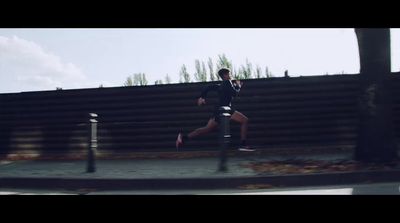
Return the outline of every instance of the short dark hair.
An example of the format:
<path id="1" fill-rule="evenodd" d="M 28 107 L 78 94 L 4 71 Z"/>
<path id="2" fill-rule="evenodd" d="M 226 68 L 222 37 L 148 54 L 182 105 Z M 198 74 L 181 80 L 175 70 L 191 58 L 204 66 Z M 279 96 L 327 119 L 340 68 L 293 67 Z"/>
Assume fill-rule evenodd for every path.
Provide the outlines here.
<path id="1" fill-rule="evenodd" d="M 230 69 L 228 68 L 222 68 L 218 71 L 218 75 L 222 78 L 220 79 L 223 79 L 223 75 L 224 75 L 230 72 Z"/>

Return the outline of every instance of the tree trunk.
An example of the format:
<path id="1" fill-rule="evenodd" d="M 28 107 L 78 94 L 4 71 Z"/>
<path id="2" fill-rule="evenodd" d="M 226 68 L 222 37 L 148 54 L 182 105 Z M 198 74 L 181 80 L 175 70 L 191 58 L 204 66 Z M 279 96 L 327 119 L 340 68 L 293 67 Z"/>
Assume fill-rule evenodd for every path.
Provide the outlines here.
<path id="1" fill-rule="evenodd" d="M 394 130 L 392 103 L 390 80 L 391 69 L 390 52 L 390 29 L 363 29 L 355 29 L 358 41 L 360 60 L 360 91 L 359 104 L 360 120 L 357 143 L 354 156 L 356 160 L 368 162 L 382 162 L 394 160 L 398 158 L 396 140 Z"/>

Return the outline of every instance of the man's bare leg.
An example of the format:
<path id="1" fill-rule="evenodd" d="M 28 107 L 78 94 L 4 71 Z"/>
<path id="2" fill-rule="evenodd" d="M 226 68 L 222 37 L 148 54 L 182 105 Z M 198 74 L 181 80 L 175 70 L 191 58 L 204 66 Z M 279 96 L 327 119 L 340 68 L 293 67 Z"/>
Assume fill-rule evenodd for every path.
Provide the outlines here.
<path id="1" fill-rule="evenodd" d="M 210 119 L 205 127 L 202 127 L 197 129 L 193 131 L 188 134 L 188 138 L 191 139 L 198 136 L 206 134 L 214 130 L 218 125 L 216 121 L 215 121 L 214 118 Z"/>
<path id="2" fill-rule="evenodd" d="M 247 139 L 248 122 L 248 118 L 244 115 L 241 113 L 237 111 L 236 111 L 232 114 L 231 119 L 233 120 L 239 123 L 240 123 L 241 127 L 241 140 L 244 141 Z"/>
<path id="3" fill-rule="evenodd" d="M 189 135 L 184 135 L 181 133 L 178 134 L 178 137 L 176 141 L 176 145 L 177 149 L 183 144 L 185 140 L 191 139 L 198 136 L 206 134 L 214 130 L 218 125 L 214 118 L 210 119 L 205 127 L 203 127 L 196 129 L 188 134 Z"/>
<path id="4" fill-rule="evenodd" d="M 247 138 L 248 122 L 248 118 L 244 115 L 241 113 L 237 111 L 236 111 L 232 114 L 231 119 L 241 124 L 241 145 L 239 149 L 239 150 L 244 151 L 255 151 L 254 149 L 250 149 L 247 145 L 247 141 L 246 143 Z"/>

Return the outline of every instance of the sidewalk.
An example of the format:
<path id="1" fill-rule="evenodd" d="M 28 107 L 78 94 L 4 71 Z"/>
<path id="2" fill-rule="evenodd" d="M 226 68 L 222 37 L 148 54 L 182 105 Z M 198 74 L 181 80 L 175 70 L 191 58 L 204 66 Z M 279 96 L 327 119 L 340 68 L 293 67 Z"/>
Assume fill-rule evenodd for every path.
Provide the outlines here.
<path id="1" fill-rule="evenodd" d="M 317 173 L 272 174 L 259 172 L 249 167 L 249 164 L 283 160 L 299 160 L 303 159 L 325 161 L 343 160 L 350 159 L 350 154 L 336 154 L 281 156 L 248 155 L 228 157 L 228 172 L 217 172 L 219 157 L 188 158 L 184 159 L 141 159 L 119 160 L 96 160 L 96 173 L 86 173 L 86 161 L 81 160 L 61 161 L 0 161 L 0 188 L 58 188 L 71 189 L 84 188 L 121 190 L 132 189 L 217 189 L 230 188 L 255 189 L 281 187 L 332 185 L 374 182 L 392 182 L 400 180 L 400 168 L 362 171 L 337 171 Z"/>

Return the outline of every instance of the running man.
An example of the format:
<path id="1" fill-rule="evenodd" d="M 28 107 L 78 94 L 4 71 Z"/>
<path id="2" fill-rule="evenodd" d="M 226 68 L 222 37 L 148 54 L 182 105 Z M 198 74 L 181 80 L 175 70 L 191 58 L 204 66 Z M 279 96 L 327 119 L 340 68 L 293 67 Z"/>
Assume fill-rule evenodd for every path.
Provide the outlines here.
<path id="1" fill-rule="evenodd" d="M 218 71 L 218 75 L 222 78 L 222 83 L 220 84 L 209 85 L 208 87 L 203 90 L 200 96 L 197 101 L 198 107 L 207 104 L 205 100 L 209 91 L 217 91 L 219 99 L 219 102 L 217 106 L 215 106 L 213 114 L 210 118 L 206 126 L 197 129 L 187 134 L 179 133 L 176 141 L 176 145 L 177 149 L 185 144 L 187 141 L 199 136 L 206 134 L 216 129 L 218 125 L 219 121 L 219 107 L 223 106 L 227 106 L 231 107 L 231 102 L 233 98 L 237 96 L 243 84 L 241 81 L 231 80 L 231 76 L 229 68 L 223 68 Z M 238 151 L 255 151 L 249 147 L 246 142 L 247 137 L 248 121 L 247 117 L 241 113 L 231 108 L 231 120 L 238 122 L 241 126 L 241 144 Z"/>

